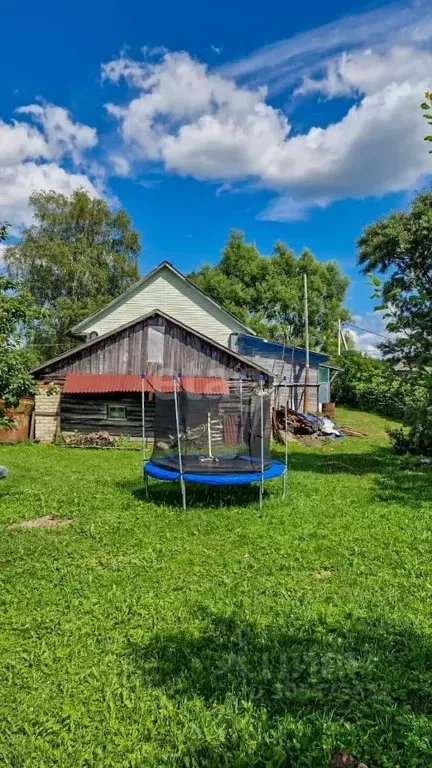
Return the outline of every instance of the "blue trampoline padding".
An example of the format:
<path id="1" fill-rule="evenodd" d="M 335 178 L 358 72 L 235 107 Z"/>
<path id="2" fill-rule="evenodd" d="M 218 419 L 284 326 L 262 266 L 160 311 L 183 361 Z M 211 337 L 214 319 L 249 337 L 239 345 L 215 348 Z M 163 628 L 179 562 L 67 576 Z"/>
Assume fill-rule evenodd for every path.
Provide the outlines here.
<path id="1" fill-rule="evenodd" d="M 233 485 L 244 485 L 253 482 L 257 482 L 261 480 L 261 472 L 246 472 L 248 473 L 228 474 L 201 474 L 185 473 L 183 477 L 185 481 L 195 483 L 218 486 Z M 180 473 L 162 468 L 149 461 L 144 466 L 145 473 L 154 478 L 165 481 L 174 481 L 180 479 Z M 281 476 L 285 469 L 285 465 L 281 462 L 273 460 L 268 468 L 264 470 L 263 479 L 268 480 Z"/>

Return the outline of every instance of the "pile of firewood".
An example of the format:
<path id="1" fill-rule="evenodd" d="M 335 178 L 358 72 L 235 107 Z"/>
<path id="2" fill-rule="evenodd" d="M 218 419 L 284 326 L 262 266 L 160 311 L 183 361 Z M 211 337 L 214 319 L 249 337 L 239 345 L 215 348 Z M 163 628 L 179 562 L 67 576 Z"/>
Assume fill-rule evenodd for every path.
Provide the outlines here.
<path id="1" fill-rule="evenodd" d="M 273 417 L 273 432 L 286 431 L 296 435 L 310 435 L 318 431 L 319 427 L 318 423 L 313 423 L 308 420 L 301 414 L 291 409 L 287 409 L 287 414 L 285 419 L 285 408 L 279 408 L 274 410 Z"/>
<path id="2" fill-rule="evenodd" d="M 64 438 L 65 444 L 73 446 L 86 447 L 115 447 L 119 439 L 105 431 L 96 432 L 87 434 L 75 433 Z"/>

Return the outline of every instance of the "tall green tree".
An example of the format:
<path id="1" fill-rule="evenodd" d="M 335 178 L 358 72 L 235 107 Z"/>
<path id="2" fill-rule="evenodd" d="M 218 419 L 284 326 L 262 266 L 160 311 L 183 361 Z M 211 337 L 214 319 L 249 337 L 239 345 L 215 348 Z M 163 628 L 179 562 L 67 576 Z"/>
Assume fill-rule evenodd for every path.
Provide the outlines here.
<path id="1" fill-rule="evenodd" d="M 140 251 L 139 235 L 131 226 L 131 221 L 125 210 L 112 211 L 104 200 L 91 198 L 84 190 L 77 190 L 70 197 L 54 192 L 36 192 L 29 197 L 35 223 L 24 230 L 19 241 L 6 249 L 5 261 L 9 277 L 20 281 L 22 287 L 30 293 L 41 310 L 41 318 L 35 328 L 34 343 L 38 349 L 40 358 L 49 358 L 75 345 L 77 341 L 70 333 L 70 328 L 85 317 L 99 309 L 138 280 L 137 258 Z"/>
<path id="2" fill-rule="evenodd" d="M 286 338 L 295 345 L 304 346 L 304 302 L 303 273 L 308 275 L 310 338 L 311 348 L 334 351 L 337 341 L 337 323 L 339 319 L 349 319 L 349 312 L 343 307 L 349 280 L 342 275 L 336 262 L 321 263 L 306 249 L 298 256 L 282 242 L 276 243 L 270 256 L 260 254 L 255 244 L 245 242 L 243 232 L 232 231 L 222 252 L 221 261 L 215 266 L 206 264 L 189 276 L 196 284 L 258 333 L 268 338 L 282 340 Z"/>
<path id="3" fill-rule="evenodd" d="M 379 302 L 375 309 L 383 310 L 388 330 L 394 334 L 391 340 L 382 344 L 384 356 L 416 378 L 427 376 L 432 367 L 432 193 L 418 194 L 407 211 L 393 213 L 366 228 L 358 241 L 358 262 L 364 274 L 377 273 L 382 275 L 381 280 L 376 274 L 373 280 L 376 289 L 374 295 Z"/>
<path id="4" fill-rule="evenodd" d="M 407 413 L 406 422 L 410 427 L 409 434 L 395 432 L 393 438 L 397 449 L 432 455 L 432 193 L 418 194 L 407 211 L 394 213 L 367 227 L 358 241 L 358 261 L 364 273 L 379 273 L 381 278 L 374 274 L 375 298 L 380 302 L 376 308 L 382 310 L 387 323 L 387 329 L 394 334 L 391 339 L 381 345 L 385 357 L 405 379 L 410 379 L 413 385 L 422 385 L 425 394 Z"/>
<path id="5" fill-rule="evenodd" d="M 5 417 L 3 406 L 10 407 L 17 405 L 20 397 L 31 392 L 33 388 L 33 381 L 29 373 L 30 367 L 34 360 L 31 351 L 25 344 L 28 333 L 31 329 L 36 316 L 36 308 L 29 293 L 22 290 L 16 282 L 5 275 L 0 274 L 0 397 L 2 404 L 0 408 L 0 427 L 11 426 L 11 421 Z M 7 226 L 0 224 L 0 241 L 5 241 L 7 233 Z"/>

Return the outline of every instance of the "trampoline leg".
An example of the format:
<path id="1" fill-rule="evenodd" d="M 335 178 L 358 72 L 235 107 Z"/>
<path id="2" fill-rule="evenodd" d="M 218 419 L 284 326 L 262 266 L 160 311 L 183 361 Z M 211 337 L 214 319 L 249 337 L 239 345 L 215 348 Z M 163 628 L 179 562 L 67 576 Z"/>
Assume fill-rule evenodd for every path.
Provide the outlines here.
<path id="1" fill-rule="evenodd" d="M 261 482 L 259 482 L 259 508 L 262 509 L 263 503 L 263 483 Z"/>
<path id="2" fill-rule="evenodd" d="M 180 481 L 182 498 L 182 505 L 184 512 L 186 509 L 186 490 L 185 483 L 183 477 L 180 477 Z"/>
<path id="3" fill-rule="evenodd" d="M 282 490 L 282 498 L 284 499 L 286 495 L 286 478 L 287 470 L 285 467 L 285 469 L 282 476 L 283 489 Z"/>
<path id="4" fill-rule="evenodd" d="M 143 475 L 144 490 L 145 494 L 145 497 L 148 501 L 149 497 L 149 481 L 147 473 L 144 472 Z"/>

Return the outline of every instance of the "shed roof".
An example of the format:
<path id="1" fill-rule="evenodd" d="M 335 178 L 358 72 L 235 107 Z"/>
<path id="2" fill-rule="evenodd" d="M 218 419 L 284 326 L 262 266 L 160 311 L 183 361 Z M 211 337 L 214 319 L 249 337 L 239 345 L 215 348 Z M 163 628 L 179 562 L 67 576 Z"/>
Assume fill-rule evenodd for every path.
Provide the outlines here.
<path id="1" fill-rule="evenodd" d="M 174 377 L 169 375 L 159 376 L 150 375 L 144 376 L 132 374 L 94 374 L 69 372 L 66 376 L 63 394 L 141 393 L 143 384 L 145 392 L 158 392 L 169 393 L 174 391 Z M 186 376 L 177 378 L 179 389 L 190 393 L 208 395 L 229 395 L 229 385 L 224 379 L 217 377 L 201 377 Z"/>
<path id="2" fill-rule="evenodd" d="M 306 361 L 306 350 L 279 342 L 275 341 L 269 341 L 260 337 L 243 334 L 239 334 L 237 338 L 237 343 L 238 351 L 244 355 L 254 355 L 282 360 L 289 362 L 293 359 L 296 364 L 301 363 Z M 325 363 L 329 360 L 329 355 L 325 353 L 310 351 L 309 356 L 310 363 L 314 365 L 320 365 Z"/>

